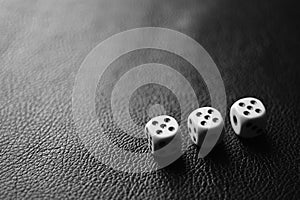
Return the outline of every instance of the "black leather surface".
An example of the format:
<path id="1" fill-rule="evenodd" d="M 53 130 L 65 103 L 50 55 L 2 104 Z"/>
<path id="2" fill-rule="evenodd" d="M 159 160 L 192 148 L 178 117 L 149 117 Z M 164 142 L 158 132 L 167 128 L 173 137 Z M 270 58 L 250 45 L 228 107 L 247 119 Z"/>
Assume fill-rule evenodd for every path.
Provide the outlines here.
<path id="1" fill-rule="evenodd" d="M 224 1 L 218 0 L 208 1 L 148 1 L 128 0 L 86 1 L 75 0 L 27 1 L 0 1 L 0 199 L 296 199 L 300 199 L 299 154 L 299 84 L 299 10 L 294 1 L 242 1 L 236 0 Z M 159 26 L 174 29 L 187 34 L 203 45 L 213 58 L 220 70 L 226 88 L 228 107 L 236 100 L 245 96 L 256 96 L 265 103 L 268 113 L 268 122 L 266 134 L 254 140 L 242 140 L 237 138 L 230 126 L 229 119 L 226 119 L 226 134 L 223 142 L 205 159 L 196 158 L 197 149 L 193 146 L 176 162 L 164 169 L 152 173 L 136 174 L 118 172 L 98 162 L 84 147 L 76 135 L 72 114 L 72 91 L 77 70 L 85 57 L 93 47 L 106 38 L 120 31 L 141 26 Z M 150 88 L 144 87 L 139 89 L 132 98 L 131 114 L 137 124 L 143 125 L 148 118 L 142 108 L 145 102 L 141 94 Z M 130 139 L 116 138 L 116 142 L 128 150 L 133 151 L 143 142 Z M 167 98 L 176 99 L 167 91 L 163 94 L 171 97 L 161 99 L 167 111 L 180 116 L 175 99 L 173 109 Z M 199 102 L 202 106 L 210 103 L 204 84 L 194 80 L 199 86 L 196 90 L 200 91 Z M 169 63 L 174 62 L 172 58 L 156 52 L 150 52 L 145 56 Z M 123 61 L 116 61 L 113 65 L 121 67 Z M 109 121 L 106 125 L 110 131 L 114 131 Z M 192 78 L 192 73 L 187 69 L 186 75 Z M 101 118 L 101 112 L 107 112 L 100 109 L 97 115 Z"/>

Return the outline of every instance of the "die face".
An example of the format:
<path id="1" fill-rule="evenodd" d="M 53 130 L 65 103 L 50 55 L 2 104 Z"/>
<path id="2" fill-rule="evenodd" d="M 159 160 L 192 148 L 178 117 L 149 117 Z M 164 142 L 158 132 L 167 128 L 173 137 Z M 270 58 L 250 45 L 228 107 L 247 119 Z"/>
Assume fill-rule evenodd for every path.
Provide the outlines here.
<path id="1" fill-rule="evenodd" d="M 242 124 L 246 123 L 245 122 L 245 118 L 241 115 L 240 114 L 235 107 L 236 106 L 232 106 L 230 110 L 230 121 L 233 129 L 236 134 L 240 135 L 241 133 L 242 128 Z"/>
<path id="2" fill-rule="evenodd" d="M 165 149 L 160 152 L 167 151 L 169 150 L 164 148 L 173 142 L 174 138 L 177 134 L 179 127 L 179 126 L 176 120 L 172 117 L 165 115 L 161 115 L 163 116 L 158 116 L 153 118 L 146 124 L 145 128 L 145 132 L 146 136 L 149 141 L 149 145 L 153 154 L 155 154 L 153 153 L 160 154 L 155 152 L 161 149 Z"/>
<path id="3" fill-rule="evenodd" d="M 233 104 L 233 106 L 239 114 L 248 119 L 260 118 L 261 117 L 265 115 L 266 111 L 265 107 L 264 106 L 261 101 L 255 98 L 251 97 L 247 97 L 239 100 Z"/>
<path id="4" fill-rule="evenodd" d="M 191 139 L 193 143 L 199 146 L 201 145 L 202 141 L 203 141 L 207 131 L 208 130 L 202 127 L 199 127 L 195 124 L 194 123 L 190 124 L 189 122 L 188 127 L 188 131 Z"/>
<path id="5" fill-rule="evenodd" d="M 252 97 L 248 97 L 239 100 L 233 104 L 230 110 L 230 118 L 231 124 L 236 134 L 242 137 L 244 137 L 248 138 L 257 136 L 261 134 L 262 133 L 266 123 L 266 110 L 264 106 L 261 101 Z"/>
<path id="6" fill-rule="evenodd" d="M 203 107 L 195 110 L 189 115 L 188 120 L 188 131 L 190 135 L 191 139 L 196 145 L 200 146 L 202 145 L 205 138 L 218 138 L 218 142 L 220 142 L 223 135 L 223 131 L 222 130 L 224 126 L 224 122 L 221 115 L 219 111 L 214 108 L 210 107 Z M 206 134 L 208 133 L 209 135 Z"/>
<path id="7" fill-rule="evenodd" d="M 220 126 L 222 123 L 222 117 L 219 111 L 214 108 L 210 107 L 202 107 L 193 111 L 189 116 L 189 120 L 191 120 L 193 124 L 194 124 L 198 127 L 204 129 L 208 129 Z"/>
<path id="8" fill-rule="evenodd" d="M 163 116 L 158 116 L 153 118 L 146 124 L 146 128 L 148 128 L 148 131 L 151 136 L 155 139 L 153 140 L 164 138 L 172 138 L 177 133 L 179 126 L 176 120 L 172 117 L 165 115 L 161 115 Z"/>

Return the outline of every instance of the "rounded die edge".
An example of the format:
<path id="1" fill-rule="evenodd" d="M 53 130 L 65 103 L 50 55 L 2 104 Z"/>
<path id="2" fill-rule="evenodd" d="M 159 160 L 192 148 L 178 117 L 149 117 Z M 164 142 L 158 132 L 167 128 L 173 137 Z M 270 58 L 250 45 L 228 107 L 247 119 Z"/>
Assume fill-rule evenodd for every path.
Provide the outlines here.
<path id="1" fill-rule="evenodd" d="M 232 128 L 235 134 L 240 135 L 241 129 L 241 122 L 238 117 L 236 113 L 237 113 L 237 111 L 234 105 L 235 104 L 233 104 L 230 109 L 230 115 L 229 113 L 230 123 Z"/>

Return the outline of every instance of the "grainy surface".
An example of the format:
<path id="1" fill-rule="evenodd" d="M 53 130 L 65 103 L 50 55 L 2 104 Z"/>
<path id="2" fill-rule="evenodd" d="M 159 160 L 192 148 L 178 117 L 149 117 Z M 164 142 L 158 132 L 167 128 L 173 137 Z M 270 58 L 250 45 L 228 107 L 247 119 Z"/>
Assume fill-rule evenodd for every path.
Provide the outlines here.
<path id="1" fill-rule="evenodd" d="M 0 199 L 296 199 L 300 199 L 299 154 L 299 100 L 299 74 L 299 10 L 293 1 L 249 1 L 229 0 L 171 1 L 109 0 L 105 1 L 87 0 L 53 0 L 49 1 L 27 0 L 0 0 Z M 267 132 L 263 137 L 250 141 L 238 139 L 234 134 L 227 117 L 225 141 L 204 160 L 198 159 L 196 155 L 196 148 L 192 146 L 176 163 L 162 170 L 146 174 L 133 174 L 118 172 L 98 162 L 84 147 L 76 136 L 72 115 L 71 95 L 75 77 L 81 63 L 90 50 L 107 37 L 124 30 L 143 26 L 160 26 L 174 29 L 187 34 L 201 43 L 214 59 L 223 77 L 229 106 L 239 98 L 246 96 L 256 96 L 264 102 L 268 111 L 268 119 Z M 146 121 L 145 114 L 142 109 L 145 102 L 140 94 L 147 93 L 146 87 L 136 92 L 131 101 L 131 113 L 137 124 L 143 125 Z M 144 56 L 150 60 L 156 56 L 157 61 L 172 64 L 174 59 L 154 51 Z M 120 145 L 133 151 L 141 142 L 117 138 Z M 163 97 L 160 103 L 168 105 L 168 98 L 174 99 L 174 107 L 170 106 L 165 110 L 178 114 L 178 106 L 171 93 L 169 97 Z M 202 84 L 196 90 L 204 94 L 198 99 L 201 105 L 209 104 L 209 98 Z M 125 63 L 121 60 L 114 63 L 115 67 Z M 107 112 L 100 109 L 97 116 L 102 117 L 101 112 Z M 186 75 L 193 77 L 187 68 Z M 105 126 L 111 127 L 109 120 Z"/>

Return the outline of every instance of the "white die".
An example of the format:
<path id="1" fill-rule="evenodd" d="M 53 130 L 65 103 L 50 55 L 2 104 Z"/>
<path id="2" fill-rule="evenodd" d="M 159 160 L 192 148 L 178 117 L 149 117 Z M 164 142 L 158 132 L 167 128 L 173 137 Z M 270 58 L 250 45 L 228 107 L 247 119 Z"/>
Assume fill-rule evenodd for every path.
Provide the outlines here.
<path id="1" fill-rule="evenodd" d="M 246 138 L 251 138 L 262 134 L 264 130 L 266 123 L 266 110 L 262 102 L 259 100 L 255 98 L 251 97 L 246 97 L 248 98 L 243 98 L 237 101 L 231 106 L 230 113 L 230 119 L 232 127 L 235 133 L 240 136 Z"/>
<path id="2" fill-rule="evenodd" d="M 162 156 L 160 157 L 168 156 L 179 153 L 181 150 L 181 136 L 179 132 L 178 134 L 179 126 L 177 122 L 174 118 L 167 115 L 162 115 L 153 118 L 146 124 L 145 129 L 145 134 L 148 140 L 150 149 L 151 149 L 151 153 L 157 156 Z"/>
<path id="3" fill-rule="evenodd" d="M 214 146 L 222 140 L 224 133 L 223 129 L 224 125 L 224 122 L 222 117 L 219 111 L 214 108 L 210 107 L 202 107 L 195 110 L 189 115 L 187 123 L 188 127 L 188 131 L 190 136 L 193 143 L 199 146 L 200 146 L 200 157 L 204 157 L 212 150 Z"/>

